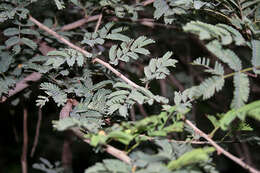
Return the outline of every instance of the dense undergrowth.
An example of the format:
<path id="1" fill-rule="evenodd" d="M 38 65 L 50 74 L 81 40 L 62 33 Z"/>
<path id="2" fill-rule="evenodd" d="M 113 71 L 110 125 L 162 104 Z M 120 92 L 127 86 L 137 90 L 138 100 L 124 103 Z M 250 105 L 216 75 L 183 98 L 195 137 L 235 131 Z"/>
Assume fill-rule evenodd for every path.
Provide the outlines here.
<path id="1" fill-rule="evenodd" d="M 96 158 L 94 163 L 84 165 L 85 173 L 110 172 L 135 173 L 169 172 L 223 172 L 233 168 L 234 164 L 225 164 L 223 160 L 228 158 L 248 172 L 258 172 L 260 160 L 256 151 L 259 151 L 260 87 L 258 74 L 260 74 L 260 25 L 260 0 L 149 0 L 100 0 L 1 0 L 0 5 L 0 26 L 1 32 L 0 43 L 0 98 L 6 115 L 23 115 L 23 135 L 23 147 L 21 155 L 21 168 L 23 173 L 37 170 L 54 173 L 79 171 L 73 159 L 78 156 L 71 147 L 73 143 L 85 142 L 87 150 L 96 151 L 85 157 L 89 159 Z M 36 151 L 45 146 L 38 139 L 47 134 L 39 131 L 43 122 L 53 126 L 55 136 L 58 132 L 63 134 L 63 146 L 55 146 L 61 148 L 59 164 L 50 162 L 51 158 L 40 158 L 40 162 L 32 164 L 27 162 L 29 145 L 32 149 L 31 157 L 41 157 Z M 33 143 L 29 134 L 29 144 L 27 123 L 34 123 L 36 135 Z M 38 121 L 29 115 L 38 115 Z"/>

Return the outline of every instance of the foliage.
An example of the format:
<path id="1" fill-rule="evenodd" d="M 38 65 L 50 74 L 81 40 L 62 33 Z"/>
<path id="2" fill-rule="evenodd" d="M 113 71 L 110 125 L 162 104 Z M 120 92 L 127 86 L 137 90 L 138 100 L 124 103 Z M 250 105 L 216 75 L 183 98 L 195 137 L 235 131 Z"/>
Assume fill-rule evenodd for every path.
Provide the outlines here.
<path id="1" fill-rule="evenodd" d="M 2 32 L 0 51 L 0 99 L 10 96 L 10 92 L 32 72 L 42 75 L 32 86 L 30 81 L 25 83 L 30 86 L 21 95 L 12 94 L 14 99 L 25 97 L 39 107 L 49 110 L 53 106 L 62 112 L 71 102 L 71 108 L 67 110 L 66 118 L 52 120 L 53 128 L 58 131 L 77 130 L 83 134 L 83 138 L 97 151 L 102 152 L 106 145 L 112 145 L 120 149 L 125 148 L 125 152 L 132 160 L 131 165 L 116 159 L 105 158 L 100 162 L 86 168 L 85 173 L 108 172 L 217 172 L 218 168 L 211 157 L 215 155 L 215 148 L 191 145 L 192 141 L 200 141 L 197 132 L 184 122 L 188 119 L 201 119 L 201 115 L 209 114 L 207 124 L 201 124 L 198 120 L 197 127 L 209 130 L 211 139 L 231 137 L 238 131 L 256 131 L 255 127 L 247 121 L 254 118 L 259 124 L 260 116 L 259 86 L 260 62 L 260 1 L 208 0 L 162 0 L 146 1 L 94 0 L 88 1 L 72 0 L 66 1 L 60 0 L 44 1 L 30 0 L 23 1 L 13 0 L 3 0 L 0 4 L 0 21 Z M 64 172 L 59 164 L 52 165 L 48 160 L 41 158 L 42 163 L 32 165 L 36 169 L 47 172 Z M 74 28 L 65 30 L 63 26 L 71 23 L 76 26 L 79 22 L 75 22 L 80 16 L 85 23 Z M 182 48 L 189 47 L 185 52 L 191 52 L 188 59 L 172 42 L 180 43 Z M 98 21 L 92 24 L 91 17 L 99 13 Z M 152 27 L 157 27 L 163 35 L 154 34 Z M 177 82 L 172 87 L 166 83 L 169 79 Z M 37 24 L 31 17 L 39 19 L 45 26 Z M 189 41 L 177 40 L 182 36 Z M 222 134 L 216 134 L 216 130 L 222 130 Z M 160 39 L 165 37 L 164 44 L 163 46 Z M 62 19 L 63 14 L 70 17 Z M 144 29 L 141 25 L 151 27 Z M 201 50 L 194 50 L 199 46 Z M 145 143 L 149 145 L 142 148 Z M 18 104 L 23 105 L 21 100 Z M 258 137 L 256 132 L 254 138 Z"/>

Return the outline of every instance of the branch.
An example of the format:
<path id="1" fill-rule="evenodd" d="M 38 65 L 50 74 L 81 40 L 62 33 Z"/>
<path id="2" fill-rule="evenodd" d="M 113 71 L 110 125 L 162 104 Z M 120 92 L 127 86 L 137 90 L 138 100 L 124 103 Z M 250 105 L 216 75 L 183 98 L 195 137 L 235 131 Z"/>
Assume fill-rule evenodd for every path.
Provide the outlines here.
<path id="1" fill-rule="evenodd" d="M 131 162 L 131 158 L 124 152 L 110 145 L 107 144 L 103 146 L 105 146 L 105 151 L 108 153 L 121 160 L 128 164 L 132 163 Z M 84 138 L 84 133 L 83 133 L 78 129 L 74 129 L 76 128 L 72 129 L 71 129 L 75 134 L 77 136 L 83 140 L 84 142 L 89 144 L 90 142 L 90 140 Z"/>
<path id="2" fill-rule="evenodd" d="M 23 119 L 23 145 L 22 152 L 21 161 L 22 169 L 22 173 L 27 173 L 27 155 L 28 141 L 28 137 L 27 122 L 28 112 L 26 108 L 24 108 Z"/>
<path id="3" fill-rule="evenodd" d="M 42 117 L 42 109 L 41 107 L 37 108 L 39 109 L 38 112 L 38 119 L 36 127 L 36 132 L 33 145 L 30 156 L 33 157 L 34 153 L 38 143 L 39 136 L 41 123 Z"/>
<path id="4" fill-rule="evenodd" d="M 260 171 L 257 170 L 249 165 L 245 163 L 240 159 L 230 153 L 225 150 L 214 141 L 210 138 L 209 139 L 208 135 L 203 132 L 199 129 L 193 124 L 192 123 L 191 121 L 187 120 L 185 120 L 185 123 L 189 125 L 195 132 L 195 133 L 199 134 L 199 135 L 207 140 L 211 145 L 215 147 L 219 155 L 220 154 L 224 154 L 224 155 L 232 160 L 238 164 L 242 167 L 248 170 L 252 173 L 260 173 Z"/>
<path id="5" fill-rule="evenodd" d="M 147 0 L 143 2 L 142 1 L 143 6 L 146 6 L 154 2 L 154 0 Z"/>
<path id="6" fill-rule="evenodd" d="M 101 23 L 102 17 L 103 17 L 102 12 L 99 16 L 95 29 L 94 33 L 95 32 L 96 33 Z"/>
<path id="7" fill-rule="evenodd" d="M 110 145 L 106 144 L 105 147 L 105 151 L 110 154 L 119 159 L 129 164 L 131 163 L 131 159 L 130 158 L 126 153 L 122 151 L 117 149 L 114 147 Z M 74 106 L 78 104 L 78 102 L 74 99 L 68 99 L 68 100 L 65 106 L 63 107 L 61 112 L 60 113 L 60 118 L 64 118 L 69 117 L 69 115 L 72 109 L 72 106 Z M 74 134 L 80 138 L 85 142 L 89 144 L 90 142 L 90 140 L 84 138 L 84 133 L 80 131 L 80 129 L 75 128 L 69 129 L 74 132 Z"/>
<path id="8" fill-rule="evenodd" d="M 81 19 L 70 24 L 66 25 L 61 28 L 61 31 L 67 31 L 73 29 L 74 29 L 83 25 L 89 22 L 91 22 L 99 19 L 100 15 L 94 15 L 96 16 L 91 16 Z"/>
<path id="9" fill-rule="evenodd" d="M 91 57 L 92 55 L 92 54 L 77 46 L 67 40 L 58 34 L 54 31 L 44 25 L 31 16 L 29 16 L 29 20 L 30 20 L 40 28 L 44 30 L 55 37 L 59 40 L 65 44 L 66 44 L 70 47 L 76 50 L 77 50 L 83 54 L 87 57 Z M 135 88 L 139 88 L 139 86 L 130 80 L 122 74 L 115 69 L 109 64 L 98 58 L 94 58 L 92 62 L 97 62 L 103 65 L 110 70 L 119 77 L 130 85 L 134 87 Z"/>

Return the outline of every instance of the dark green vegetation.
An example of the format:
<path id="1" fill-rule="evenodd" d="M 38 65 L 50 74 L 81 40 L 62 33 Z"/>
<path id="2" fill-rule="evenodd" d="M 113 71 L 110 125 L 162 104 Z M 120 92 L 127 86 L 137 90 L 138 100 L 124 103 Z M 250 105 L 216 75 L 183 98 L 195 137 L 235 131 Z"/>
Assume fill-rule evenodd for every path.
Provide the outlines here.
<path id="1" fill-rule="evenodd" d="M 83 172 L 88 173 L 115 172 L 122 173 L 193 172 L 199 173 L 210 172 L 247 171 L 256 173 L 260 167 L 259 148 L 260 94 L 260 49 L 260 0 L 124 0 L 1 0 L 0 5 L 0 103 L 1 114 L 0 172 L 37 172 L 56 173 Z"/>

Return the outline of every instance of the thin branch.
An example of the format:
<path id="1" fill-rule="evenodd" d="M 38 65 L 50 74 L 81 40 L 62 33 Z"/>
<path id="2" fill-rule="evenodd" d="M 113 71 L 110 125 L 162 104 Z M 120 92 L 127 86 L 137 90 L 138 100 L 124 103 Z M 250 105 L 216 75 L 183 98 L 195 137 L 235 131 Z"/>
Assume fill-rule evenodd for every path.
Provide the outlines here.
<path id="1" fill-rule="evenodd" d="M 39 107 L 38 114 L 38 118 L 36 127 L 36 131 L 33 145 L 30 156 L 33 157 L 34 154 L 38 143 L 39 137 L 40 129 L 42 118 L 42 109 L 43 108 Z"/>
<path id="2" fill-rule="evenodd" d="M 154 0 L 147 0 L 142 3 L 144 7 L 145 6 L 146 6 L 154 2 Z"/>
<path id="3" fill-rule="evenodd" d="M 92 56 L 92 54 L 77 46 L 73 44 L 58 34 L 54 31 L 44 25 L 31 16 L 29 16 L 29 19 L 34 23 L 40 28 L 44 30 L 55 37 L 59 40 L 66 44 L 70 47 L 76 50 L 77 50 L 83 54 L 88 57 Z M 122 74 L 115 69 L 109 64 L 98 58 L 94 58 L 92 62 L 97 62 L 103 65 L 110 70 L 119 77 L 130 85 L 134 87 L 135 88 L 139 88 L 139 86 L 130 80 Z"/>
<path id="4" fill-rule="evenodd" d="M 130 85 L 134 87 L 134 88 L 138 88 L 141 86 L 139 86 L 130 80 L 125 76 L 112 67 L 111 65 L 98 58 L 94 58 L 92 62 L 95 63 L 93 62 L 97 62 L 101 64 L 113 72 L 113 73 L 126 82 Z"/>
<path id="5" fill-rule="evenodd" d="M 70 136 L 73 134 L 66 132 L 67 133 L 66 137 L 65 137 L 62 149 L 62 166 L 64 170 L 64 173 L 68 173 L 72 172 L 72 156 L 71 141 Z"/>
<path id="6" fill-rule="evenodd" d="M 29 20 L 33 22 L 35 24 L 40 28 L 44 30 L 55 37 L 62 42 L 66 44 L 70 47 L 81 52 L 82 53 L 86 56 L 89 57 L 91 57 L 92 54 L 77 46 L 73 44 L 61 36 L 51 29 L 41 23 L 31 16 L 29 16 Z"/>
<path id="7" fill-rule="evenodd" d="M 124 152 L 110 145 L 107 144 L 103 146 L 105 146 L 105 151 L 108 153 L 121 160 L 128 164 L 131 164 L 131 158 Z M 90 142 L 90 140 L 84 138 L 84 133 L 83 133 L 78 129 L 74 129 L 76 128 L 72 129 L 71 129 L 75 134 L 77 136 L 83 140 L 84 142 L 89 144 Z"/>
<path id="8" fill-rule="evenodd" d="M 27 173 L 27 155 L 28 141 L 28 137 L 27 122 L 28 112 L 26 108 L 24 108 L 23 117 L 23 145 L 22 152 L 21 161 L 22 169 L 22 173 Z"/>
<path id="9" fill-rule="evenodd" d="M 240 159 L 230 153 L 225 150 L 214 141 L 210 138 L 209 139 L 208 135 L 203 132 L 194 125 L 191 121 L 187 120 L 185 120 L 185 123 L 189 125 L 195 132 L 196 133 L 200 135 L 200 136 L 204 138 L 208 141 L 209 141 L 210 144 L 215 147 L 219 155 L 220 154 L 224 154 L 224 155 L 232 160 L 238 164 L 242 167 L 248 170 L 252 173 L 260 173 L 260 171 L 257 170 L 249 165 L 245 163 Z"/>
<path id="10" fill-rule="evenodd" d="M 176 79 L 173 75 L 170 74 L 168 77 L 168 78 L 173 86 L 177 87 L 179 90 L 180 92 L 181 90 L 181 92 L 185 90 L 185 88 L 181 83 L 180 81 Z"/>
<path id="11" fill-rule="evenodd" d="M 119 159 L 129 164 L 131 163 L 131 159 L 128 157 L 126 153 L 122 151 L 117 149 L 112 146 L 106 144 L 105 147 L 105 151 L 110 154 Z M 74 99 L 68 99 L 68 100 L 65 106 L 63 107 L 61 112 L 60 113 L 60 117 L 64 118 L 69 117 L 69 114 L 72 109 L 72 106 L 75 106 L 79 103 Z M 75 133 L 74 134 L 80 138 L 85 142 L 89 144 L 90 144 L 90 140 L 84 138 L 84 133 L 82 133 L 79 129 L 75 128 L 71 129 L 69 130 L 71 130 Z"/>
<path id="12" fill-rule="evenodd" d="M 103 17 L 102 12 L 99 16 L 95 29 L 94 33 L 95 32 L 96 33 L 101 23 L 102 17 Z"/>
<path id="13" fill-rule="evenodd" d="M 73 29 L 74 29 L 83 25 L 89 22 L 95 21 L 99 19 L 100 15 L 96 15 L 94 16 L 90 16 L 79 20 L 64 26 L 61 28 L 61 31 L 67 31 Z"/>
<path id="14" fill-rule="evenodd" d="M 145 110 L 142 104 L 137 103 L 137 105 L 141 114 L 145 117 L 148 117 L 148 115 Z"/>

